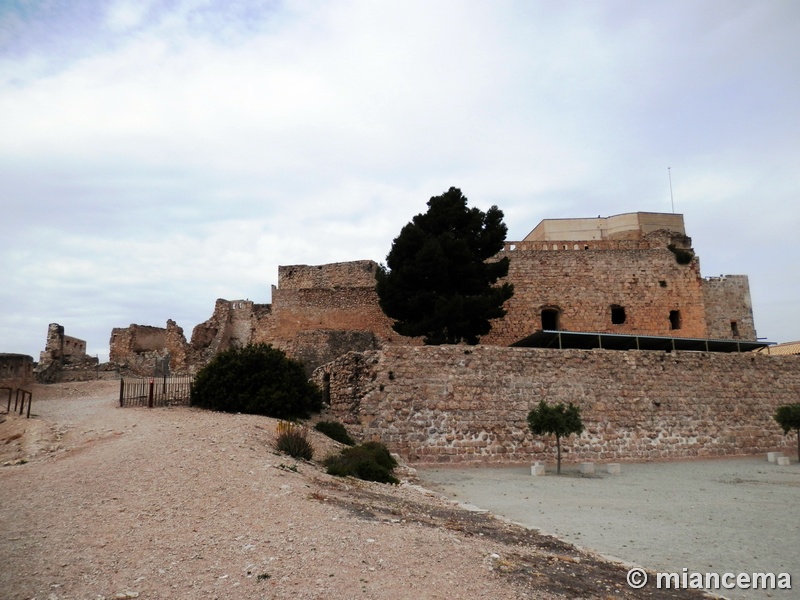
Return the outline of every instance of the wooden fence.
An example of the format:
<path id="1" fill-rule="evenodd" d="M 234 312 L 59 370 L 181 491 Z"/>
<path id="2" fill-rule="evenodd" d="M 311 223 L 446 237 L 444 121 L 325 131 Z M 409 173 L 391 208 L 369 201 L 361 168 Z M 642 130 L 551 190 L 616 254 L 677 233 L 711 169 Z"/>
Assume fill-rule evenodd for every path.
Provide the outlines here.
<path id="1" fill-rule="evenodd" d="M 190 376 L 181 376 L 177 377 L 137 378 L 120 378 L 120 393 L 119 397 L 120 407 L 143 406 L 152 407 L 175 406 L 187 406 L 191 404 L 191 391 L 194 377 Z"/>

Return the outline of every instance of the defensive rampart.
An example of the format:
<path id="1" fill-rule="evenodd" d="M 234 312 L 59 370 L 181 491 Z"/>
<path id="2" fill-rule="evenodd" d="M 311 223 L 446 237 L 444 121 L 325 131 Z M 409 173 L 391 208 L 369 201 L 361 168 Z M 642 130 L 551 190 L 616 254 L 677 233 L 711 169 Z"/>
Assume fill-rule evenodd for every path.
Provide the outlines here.
<path id="1" fill-rule="evenodd" d="M 527 413 L 543 399 L 549 403 L 572 402 L 581 406 L 586 432 L 566 441 L 566 460 L 639 460 L 750 454 L 778 449 L 791 450 L 795 437 L 784 437 L 772 416 L 779 405 L 795 402 L 800 398 L 800 356 L 679 352 L 584 350 L 449 346 L 423 347 L 396 346 L 363 353 L 350 353 L 317 370 L 314 375 L 329 400 L 332 412 L 360 438 L 380 440 L 412 462 L 523 462 L 553 459 L 554 440 L 534 437 L 527 428 Z"/>
<path id="2" fill-rule="evenodd" d="M 0 353 L 0 386 L 24 387 L 33 382 L 33 358 L 28 355 L 9 353 Z M 0 399 L 5 398 L 0 394 Z"/>

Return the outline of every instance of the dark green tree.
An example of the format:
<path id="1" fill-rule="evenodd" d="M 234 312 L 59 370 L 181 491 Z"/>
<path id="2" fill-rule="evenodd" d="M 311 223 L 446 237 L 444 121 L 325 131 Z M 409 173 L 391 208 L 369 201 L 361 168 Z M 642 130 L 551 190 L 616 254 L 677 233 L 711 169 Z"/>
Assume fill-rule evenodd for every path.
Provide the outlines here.
<path id="1" fill-rule="evenodd" d="M 561 473 L 561 438 L 582 433 L 584 429 L 580 414 L 580 408 L 570 403 L 566 406 L 562 403 L 550 406 L 543 399 L 537 407 L 530 411 L 527 418 L 530 430 L 536 435 L 555 435 L 557 443 L 557 474 Z"/>
<path id="2" fill-rule="evenodd" d="M 395 320 L 394 330 L 404 336 L 423 336 L 425 344 L 455 344 L 462 341 L 475 345 L 491 328 L 490 321 L 506 315 L 503 305 L 513 294 L 513 287 L 510 283 L 494 284 L 508 273 L 509 259 L 490 260 L 503 248 L 507 231 L 501 211 L 494 205 L 485 213 L 477 208 L 467 208 L 467 199 L 458 188 L 452 187 L 442 195 L 430 198 L 427 212 L 413 217 L 394 240 L 386 261 L 376 274 L 379 303 L 386 315 Z"/>
<path id="3" fill-rule="evenodd" d="M 800 461 L 800 403 L 780 406 L 775 413 L 774 418 L 782 428 L 785 435 L 792 430 L 796 431 L 798 443 L 798 461 Z"/>
<path id="4" fill-rule="evenodd" d="M 192 405 L 217 411 L 256 414 L 283 419 L 304 418 L 321 409 L 321 394 L 317 386 L 308 380 L 302 364 L 287 357 L 282 351 L 265 344 L 257 344 L 228 350 L 217 355 L 196 376 L 192 390 Z"/>

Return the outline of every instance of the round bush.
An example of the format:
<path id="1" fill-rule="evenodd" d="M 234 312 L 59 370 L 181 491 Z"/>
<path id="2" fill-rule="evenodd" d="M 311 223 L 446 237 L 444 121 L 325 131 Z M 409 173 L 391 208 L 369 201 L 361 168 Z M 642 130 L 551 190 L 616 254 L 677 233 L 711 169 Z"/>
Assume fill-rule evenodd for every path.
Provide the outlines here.
<path id="1" fill-rule="evenodd" d="M 351 438 L 346 429 L 341 423 L 333 421 L 320 421 L 315 425 L 315 429 L 330 438 L 345 445 L 350 446 L 355 445 L 355 441 Z"/>
<path id="2" fill-rule="evenodd" d="M 398 464 L 383 444 L 376 442 L 368 442 L 361 445 L 345 448 L 337 455 L 333 455 L 326 458 L 323 464 L 326 466 L 328 474 L 342 477 L 351 476 L 364 480 L 395 484 L 399 483 L 398 479 L 391 473 Z"/>
<path id="3" fill-rule="evenodd" d="M 265 344 L 257 344 L 228 350 L 219 354 L 197 374 L 192 391 L 192 405 L 217 411 L 256 414 L 283 419 L 307 418 L 311 413 L 319 411 L 322 405 L 321 394 L 316 385 L 309 381 L 301 364 L 289 358 L 281 351 Z"/>

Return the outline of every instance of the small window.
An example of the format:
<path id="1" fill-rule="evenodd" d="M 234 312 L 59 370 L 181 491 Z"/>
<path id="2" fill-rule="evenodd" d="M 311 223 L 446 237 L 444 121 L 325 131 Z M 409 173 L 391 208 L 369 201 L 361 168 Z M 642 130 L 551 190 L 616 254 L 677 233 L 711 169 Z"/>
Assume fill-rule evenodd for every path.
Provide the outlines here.
<path id="1" fill-rule="evenodd" d="M 669 317 L 670 323 L 670 330 L 677 330 L 681 329 L 681 316 L 679 310 L 670 311 Z"/>
<path id="2" fill-rule="evenodd" d="M 551 308 L 546 308 L 541 310 L 541 322 L 542 330 L 559 330 L 559 310 Z"/>
<path id="3" fill-rule="evenodd" d="M 667 287 L 667 282 L 664 280 L 660 280 L 659 283 L 660 287 L 665 288 Z"/>
<path id="4" fill-rule="evenodd" d="M 621 306 L 617 305 L 611 305 L 611 318 L 612 324 L 616 325 L 620 325 L 626 323 L 626 315 L 625 308 Z"/>
<path id="5" fill-rule="evenodd" d="M 590 249 L 589 245 L 584 245 L 584 250 L 588 250 Z"/>
<path id="6" fill-rule="evenodd" d="M 731 333 L 733 338 L 739 338 L 740 336 L 738 325 L 737 321 L 734 320 L 730 322 L 731 329 Z"/>

